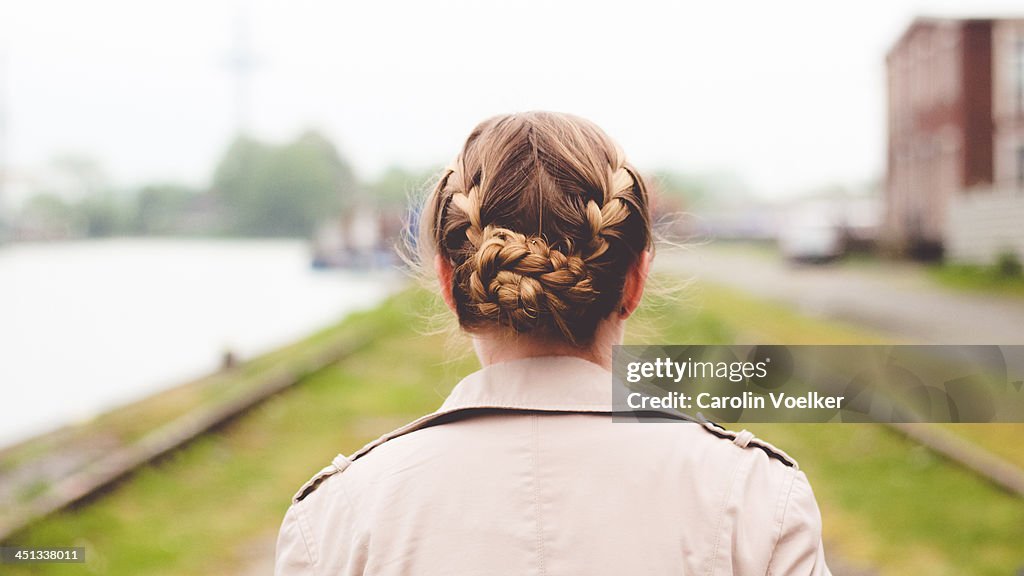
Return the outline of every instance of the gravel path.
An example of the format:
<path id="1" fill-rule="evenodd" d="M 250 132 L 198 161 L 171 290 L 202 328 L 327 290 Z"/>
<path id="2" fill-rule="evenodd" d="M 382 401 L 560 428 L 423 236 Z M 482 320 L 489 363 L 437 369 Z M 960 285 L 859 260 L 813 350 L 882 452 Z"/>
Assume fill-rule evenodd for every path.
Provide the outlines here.
<path id="1" fill-rule="evenodd" d="M 756 296 L 786 303 L 809 315 L 837 319 L 865 326 L 915 343 L 936 344 L 1024 344 L 1024 299 L 962 292 L 939 286 L 918 265 L 887 263 L 856 265 L 790 265 L 779 257 L 730 247 L 698 246 L 667 254 L 658 254 L 657 268 L 679 272 L 685 276 L 738 288 Z"/>

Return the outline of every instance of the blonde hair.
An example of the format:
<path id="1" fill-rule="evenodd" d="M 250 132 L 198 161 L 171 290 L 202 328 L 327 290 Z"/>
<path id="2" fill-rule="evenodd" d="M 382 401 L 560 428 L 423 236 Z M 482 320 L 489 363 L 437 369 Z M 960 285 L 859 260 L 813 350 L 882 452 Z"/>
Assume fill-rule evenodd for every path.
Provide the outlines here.
<path id="1" fill-rule="evenodd" d="M 645 183 L 617 146 L 600 128 L 586 120 L 566 113 L 530 112 L 493 117 L 479 124 L 468 137 L 461 152 L 436 183 L 421 214 L 418 243 L 421 263 L 430 262 L 436 253 L 449 260 L 453 269 L 451 288 L 460 325 L 468 331 L 499 326 L 518 332 L 560 337 L 580 346 L 591 342 L 599 322 L 619 307 L 626 276 L 642 251 L 652 247 L 648 197 Z"/>

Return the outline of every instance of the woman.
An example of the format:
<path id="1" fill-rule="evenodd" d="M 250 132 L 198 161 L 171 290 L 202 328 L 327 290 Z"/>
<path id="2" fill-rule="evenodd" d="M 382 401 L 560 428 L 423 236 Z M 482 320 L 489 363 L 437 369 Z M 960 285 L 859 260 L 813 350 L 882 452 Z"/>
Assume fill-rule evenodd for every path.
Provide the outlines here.
<path id="1" fill-rule="evenodd" d="M 652 241 L 648 198 L 644 182 L 615 145 L 596 125 L 566 114 L 535 112 L 491 118 L 476 127 L 429 197 L 421 219 L 420 259 L 436 270 L 441 296 L 471 338 L 483 368 L 460 381 L 438 411 L 378 439 L 349 457 L 339 456 L 298 491 L 281 527 L 277 551 L 277 574 L 701 574 L 828 574 L 821 545 L 819 511 L 807 479 L 787 455 L 745 432 L 736 434 L 700 424 L 650 425 L 612 422 L 611 350 L 623 337 L 624 323 L 640 302 L 651 259 Z"/>

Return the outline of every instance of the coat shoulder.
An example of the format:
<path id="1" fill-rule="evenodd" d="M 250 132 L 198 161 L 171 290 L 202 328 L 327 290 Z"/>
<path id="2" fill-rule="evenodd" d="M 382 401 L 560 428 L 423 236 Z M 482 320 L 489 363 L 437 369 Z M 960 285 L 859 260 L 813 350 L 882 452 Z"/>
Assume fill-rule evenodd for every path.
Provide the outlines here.
<path id="1" fill-rule="evenodd" d="M 350 459 L 342 454 L 338 454 L 331 463 L 312 476 L 295 494 L 292 499 L 293 504 L 300 502 L 319 487 L 324 481 L 330 477 L 340 473 L 347 469 L 351 462 Z"/>
<path id="2" fill-rule="evenodd" d="M 705 432 L 723 441 L 727 441 L 740 449 L 751 450 L 760 450 L 771 460 L 776 462 L 799 471 L 799 465 L 797 461 L 783 450 L 764 440 L 757 437 L 752 433 L 744 429 L 738 432 L 732 431 L 714 422 L 704 421 L 700 425 Z"/>
<path id="3" fill-rule="evenodd" d="M 379 437 L 348 457 L 342 454 L 338 454 L 329 465 L 322 469 L 303 485 L 293 497 L 292 502 L 297 504 L 318 488 L 325 480 L 346 470 L 353 461 L 365 455 L 375 448 L 393 439 L 407 434 L 430 424 L 439 419 L 444 414 L 438 413 L 431 413 Z"/>

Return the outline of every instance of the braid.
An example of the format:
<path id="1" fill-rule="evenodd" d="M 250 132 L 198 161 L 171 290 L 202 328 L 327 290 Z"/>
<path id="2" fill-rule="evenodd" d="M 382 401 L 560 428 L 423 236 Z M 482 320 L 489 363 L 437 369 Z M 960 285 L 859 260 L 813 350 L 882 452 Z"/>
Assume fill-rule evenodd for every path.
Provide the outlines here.
<path id="1" fill-rule="evenodd" d="M 480 208 L 480 201 L 479 186 L 473 186 L 468 193 L 457 193 L 452 196 L 452 203 L 464 213 L 469 220 L 469 226 L 466 231 L 467 239 L 475 246 L 479 246 L 481 239 Z"/>
<path id="2" fill-rule="evenodd" d="M 629 168 L 622 166 L 613 172 L 609 169 L 610 194 L 607 201 L 600 208 L 595 201 L 591 200 L 586 205 L 586 216 L 590 234 L 590 251 L 586 258 L 588 262 L 597 259 L 608 250 L 608 238 L 620 236 L 615 227 L 624 222 L 629 215 L 629 205 L 625 199 L 628 193 L 632 192 L 636 182 L 635 176 Z"/>
<path id="3" fill-rule="evenodd" d="M 457 193 L 452 196 L 452 203 L 465 214 L 469 222 L 465 237 L 476 250 L 459 268 L 457 273 L 470 305 L 479 314 L 520 331 L 527 331 L 543 325 L 549 317 L 562 332 L 572 338 L 568 318 L 596 299 L 597 295 L 583 259 L 572 253 L 572 241 L 566 243 L 568 253 L 550 246 L 542 237 L 524 235 L 503 227 L 488 225 L 481 229 L 479 187 L 475 186 L 467 193 Z"/>
<path id="4" fill-rule="evenodd" d="M 463 264 L 464 287 L 471 305 L 483 316 L 493 318 L 520 331 L 527 331 L 543 325 L 547 319 L 553 320 L 560 330 L 571 337 L 568 320 L 596 299 L 597 295 L 584 260 L 576 255 L 553 248 L 540 237 L 524 235 L 505 228 L 488 225 L 482 232 L 482 242 L 474 255 Z"/>
<path id="5" fill-rule="evenodd" d="M 436 250 L 453 265 L 451 290 L 460 324 L 468 330 L 500 325 L 518 333 L 533 331 L 582 344 L 592 339 L 600 322 L 618 308 L 629 267 L 650 243 L 648 201 L 644 184 L 617 146 L 598 127 L 577 117 L 548 113 L 528 113 L 488 119 L 472 131 L 463 149 L 436 185 L 430 212 L 425 211 L 421 220 L 431 235 L 423 251 Z"/>

